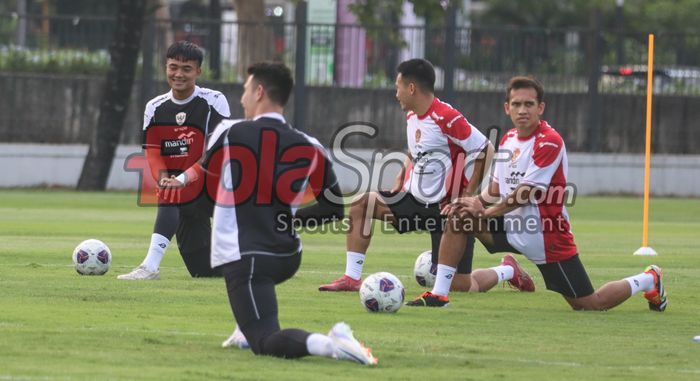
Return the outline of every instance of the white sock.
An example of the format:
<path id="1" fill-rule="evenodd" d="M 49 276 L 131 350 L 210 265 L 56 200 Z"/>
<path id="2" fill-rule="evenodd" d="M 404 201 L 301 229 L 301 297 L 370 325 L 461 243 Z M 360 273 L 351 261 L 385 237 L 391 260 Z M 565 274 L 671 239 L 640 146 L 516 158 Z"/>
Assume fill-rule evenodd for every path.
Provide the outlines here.
<path id="1" fill-rule="evenodd" d="M 653 275 L 645 273 L 641 273 L 634 276 L 628 277 L 624 279 L 630 284 L 631 290 L 631 294 L 633 295 L 641 291 L 647 292 L 653 290 L 654 286 L 654 279 Z"/>
<path id="2" fill-rule="evenodd" d="M 152 233 L 151 241 L 148 252 L 145 258 L 142 263 L 149 271 L 154 272 L 158 270 L 163 257 L 168 246 L 171 240 L 164 236 L 156 233 Z"/>
<path id="3" fill-rule="evenodd" d="M 311 355 L 329 357 L 333 357 L 334 350 L 333 345 L 331 338 L 325 335 L 317 333 L 313 333 L 309 335 L 306 342 L 307 350 Z"/>
<path id="4" fill-rule="evenodd" d="M 450 286 L 456 272 L 456 268 L 441 264 L 438 264 L 436 278 L 434 286 L 431 293 L 442 296 L 447 296 L 449 293 Z"/>
<path id="5" fill-rule="evenodd" d="M 495 271 L 498 277 L 499 281 L 499 283 L 505 281 L 512 279 L 514 275 L 514 270 L 512 266 L 506 265 L 501 265 L 490 268 L 490 270 Z"/>
<path id="6" fill-rule="evenodd" d="M 346 258 L 346 266 L 345 275 L 346 275 L 358 281 L 361 277 L 365 260 L 365 254 L 359 253 L 357 252 L 347 251 Z"/>

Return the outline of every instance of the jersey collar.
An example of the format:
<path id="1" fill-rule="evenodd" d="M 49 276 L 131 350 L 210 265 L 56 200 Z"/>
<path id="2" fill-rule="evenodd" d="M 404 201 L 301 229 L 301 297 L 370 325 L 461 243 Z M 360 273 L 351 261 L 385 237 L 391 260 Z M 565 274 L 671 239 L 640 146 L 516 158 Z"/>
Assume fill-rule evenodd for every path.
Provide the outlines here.
<path id="1" fill-rule="evenodd" d="M 261 118 L 269 118 L 278 120 L 282 122 L 282 123 L 286 123 L 286 121 L 283 115 L 279 113 L 275 112 L 267 112 L 262 114 L 261 114 L 254 117 L 253 120 L 257 120 Z"/>
<path id="2" fill-rule="evenodd" d="M 538 133 L 542 131 L 543 127 L 548 125 L 546 121 L 542 120 L 541 119 L 538 125 L 528 136 L 522 137 L 521 137 L 516 133 L 518 140 L 523 141 L 527 141 Z"/>
<path id="3" fill-rule="evenodd" d="M 434 98 L 430 106 L 426 112 L 423 114 L 416 117 L 421 120 L 427 117 L 430 113 L 434 111 L 435 108 L 440 101 L 435 95 Z"/>
<path id="4" fill-rule="evenodd" d="M 199 95 L 200 91 L 201 90 L 199 86 L 195 86 L 193 93 L 187 98 L 183 100 L 179 100 L 174 97 L 173 94 L 172 89 L 170 90 L 169 95 L 172 102 L 176 104 L 181 105 L 188 103 L 198 95 Z"/>

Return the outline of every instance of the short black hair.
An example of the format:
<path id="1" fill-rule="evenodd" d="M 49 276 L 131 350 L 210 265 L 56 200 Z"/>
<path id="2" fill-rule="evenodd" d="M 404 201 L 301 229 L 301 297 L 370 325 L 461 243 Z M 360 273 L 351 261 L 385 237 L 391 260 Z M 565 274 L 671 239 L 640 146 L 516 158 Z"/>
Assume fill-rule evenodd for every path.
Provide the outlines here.
<path id="1" fill-rule="evenodd" d="M 261 85 L 267 94 L 270 100 L 282 106 L 285 106 L 289 98 L 294 84 L 291 71 L 284 63 L 278 62 L 259 62 L 251 65 L 247 68 L 248 75 L 252 75 L 254 80 Z"/>
<path id="2" fill-rule="evenodd" d="M 434 86 L 436 77 L 434 67 L 428 60 L 418 58 L 405 61 L 399 64 L 396 71 L 401 74 L 403 80 L 416 83 L 421 88 L 426 91 L 434 92 Z"/>
<path id="3" fill-rule="evenodd" d="M 537 95 L 537 99 L 538 103 L 542 103 L 544 96 L 544 90 L 542 84 L 538 80 L 533 77 L 527 76 L 517 76 L 510 79 L 507 86 L 506 91 L 506 102 L 510 101 L 510 94 L 512 90 L 524 89 L 525 88 L 530 88 L 535 90 Z"/>
<path id="4" fill-rule="evenodd" d="M 172 44 L 168 49 L 166 55 L 166 59 L 174 59 L 182 61 L 190 61 L 192 60 L 197 61 L 198 65 L 200 68 L 203 60 L 203 52 L 199 46 L 191 42 L 187 41 L 179 41 Z"/>

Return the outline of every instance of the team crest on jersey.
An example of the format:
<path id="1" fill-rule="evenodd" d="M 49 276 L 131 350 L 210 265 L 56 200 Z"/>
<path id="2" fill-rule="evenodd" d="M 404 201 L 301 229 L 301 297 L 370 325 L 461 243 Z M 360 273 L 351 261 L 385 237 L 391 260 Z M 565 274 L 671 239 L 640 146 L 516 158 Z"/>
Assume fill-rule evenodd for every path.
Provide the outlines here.
<path id="1" fill-rule="evenodd" d="M 181 112 L 177 114 L 176 114 L 175 118 L 178 125 L 183 125 L 185 121 L 187 116 L 186 113 L 182 112 Z"/>
<path id="2" fill-rule="evenodd" d="M 519 148 L 517 148 L 512 152 L 511 162 L 516 162 L 521 152 Z"/>
<path id="3" fill-rule="evenodd" d="M 420 129 L 416 129 L 415 136 L 415 142 L 418 143 L 420 142 L 421 135 L 421 131 Z"/>

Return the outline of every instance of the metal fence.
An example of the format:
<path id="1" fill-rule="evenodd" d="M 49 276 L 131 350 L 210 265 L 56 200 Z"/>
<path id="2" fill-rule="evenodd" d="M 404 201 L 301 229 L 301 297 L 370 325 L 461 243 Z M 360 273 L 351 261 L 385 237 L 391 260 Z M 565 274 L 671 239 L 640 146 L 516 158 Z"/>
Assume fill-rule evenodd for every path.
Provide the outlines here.
<path id="1" fill-rule="evenodd" d="M 505 80 L 514 74 L 531 74 L 540 78 L 551 92 L 589 92 L 591 84 L 597 84 L 597 91 L 616 93 L 643 93 L 646 88 L 646 64 L 647 36 L 592 29 L 565 29 L 470 27 L 455 27 L 453 45 L 445 28 L 382 25 L 373 27 L 337 24 L 307 24 L 306 29 L 305 76 L 307 85 L 367 88 L 387 88 L 393 86 L 396 65 L 403 60 L 414 57 L 425 57 L 435 64 L 438 76 L 437 87 L 442 88 L 448 71 L 455 91 L 500 90 Z M 0 71 L 35 71 L 55 73 L 99 74 L 105 72 L 109 62 L 108 48 L 115 25 L 114 19 L 98 17 L 58 16 L 46 17 L 0 13 Z M 257 45 L 266 49 L 266 57 L 284 61 L 293 69 L 298 62 L 297 25 L 279 22 L 252 24 L 211 20 L 151 20 L 146 25 L 142 63 L 147 63 L 153 80 L 164 80 L 162 57 L 171 41 L 186 39 L 198 43 L 207 51 L 204 80 L 240 83 L 244 78 L 239 58 L 243 50 L 257 48 L 249 45 L 251 36 L 255 36 Z M 659 94 L 700 95 L 700 34 L 660 33 L 656 35 L 655 64 L 655 92 Z M 453 57 L 451 61 L 445 59 L 449 50 Z"/>

